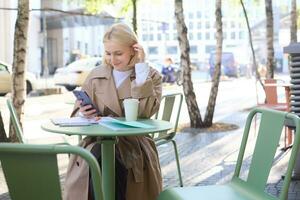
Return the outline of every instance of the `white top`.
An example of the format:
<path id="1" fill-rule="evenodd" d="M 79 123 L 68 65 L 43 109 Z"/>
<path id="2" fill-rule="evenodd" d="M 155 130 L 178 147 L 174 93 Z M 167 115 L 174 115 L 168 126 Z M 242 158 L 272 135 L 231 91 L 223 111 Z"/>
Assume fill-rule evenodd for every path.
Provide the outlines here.
<path id="1" fill-rule="evenodd" d="M 133 69 L 126 71 L 118 71 L 114 69 L 113 72 L 114 81 L 116 86 L 116 88 L 120 88 L 119 87 L 124 81 L 126 79 L 129 77 L 133 70 Z"/>
<path id="2" fill-rule="evenodd" d="M 135 68 L 136 78 L 135 80 L 137 85 L 141 85 L 144 84 L 148 76 L 150 69 L 149 65 L 147 64 L 149 63 L 137 63 L 136 65 L 135 63 Z"/>

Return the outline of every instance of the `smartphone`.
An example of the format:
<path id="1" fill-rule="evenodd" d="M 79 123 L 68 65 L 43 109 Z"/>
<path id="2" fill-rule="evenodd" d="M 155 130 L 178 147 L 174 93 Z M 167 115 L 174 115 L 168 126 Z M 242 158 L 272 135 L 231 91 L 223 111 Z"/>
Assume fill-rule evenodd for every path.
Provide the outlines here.
<path id="1" fill-rule="evenodd" d="M 75 96 L 77 100 L 82 101 L 81 104 L 81 106 L 92 105 L 92 108 L 88 110 L 95 109 L 97 109 L 95 110 L 99 113 L 98 109 L 94 105 L 90 98 L 86 92 L 81 90 L 74 90 L 73 93 Z"/>

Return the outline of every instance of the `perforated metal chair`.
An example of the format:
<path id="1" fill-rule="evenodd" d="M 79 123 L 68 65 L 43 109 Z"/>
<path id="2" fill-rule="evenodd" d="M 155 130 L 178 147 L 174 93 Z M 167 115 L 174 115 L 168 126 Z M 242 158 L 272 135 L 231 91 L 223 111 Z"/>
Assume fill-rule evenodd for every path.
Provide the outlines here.
<path id="1" fill-rule="evenodd" d="M 4 173 L 10 196 L 12 200 L 42 200 L 62 200 L 62 196 L 59 173 L 57 162 L 57 154 L 75 154 L 83 158 L 89 166 L 93 183 L 93 187 L 94 195 L 96 200 L 104 200 L 102 189 L 100 168 L 96 159 L 90 152 L 80 147 L 65 145 L 35 145 L 12 143 L 0 143 L 0 158 L 2 169 Z"/>
<path id="2" fill-rule="evenodd" d="M 171 142 L 173 145 L 174 149 L 177 168 L 178 178 L 179 178 L 180 186 L 183 186 L 183 182 L 181 173 L 179 157 L 177 147 L 176 141 L 174 139 L 177 130 L 180 113 L 183 99 L 183 95 L 180 93 L 173 93 L 175 94 L 170 94 L 162 96 L 160 109 L 159 110 L 155 115 L 155 119 L 157 119 L 174 122 L 174 127 L 172 130 L 168 131 L 160 132 L 153 135 L 154 140 L 157 146 Z"/>
<path id="3" fill-rule="evenodd" d="M 13 126 L 15 130 L 15 132 L 19 142 L 22 143 L 28 143 L 24 140 L 23 136 L 23 133 L 19 120 L 17 116 L 17 113 L 15 108 L 11 99 L 7 99 L 7 106 L 9 110 L 10 114 L 10 118 Z M 67 142 L 62 142 L 60 143 L 56 143 L 54 144 L 65 145 L 69 145 L 69 143 Z"/>
<path id="4" fill-rule="evenodd" d="M 227 200 L 274 200 L 276 199 L 283 200 L 287 199 L 288 191 L 292 173 L 299 148 L 300 140 L 300 118 L 294 114 L 274 110 L 259 108 L 257 108 L 251 111 L 247 119 L 239 153 L 236 166 L 232 180 L 227 185 L 220 185 L 204 186 L 169 188 L 163 191 L 159 196 L 158 200 L 196 200 L 207 199 L 214 200 L 218 199 Z M 292 148 L 290 159 L 289 159 L 284 181 L 278 198 L 268 194 L 265 189 L 275 155 L 279 140 L 286 121 L 295 126 L 295 139 Z M 248 138 L 251 123 L 255 115 L 261 113 L 261 119 L 256 142 L 252 157 L 252 160 L 249 169 L 248 176 L 245 181 L 240 177 L 240 173 Z"/>

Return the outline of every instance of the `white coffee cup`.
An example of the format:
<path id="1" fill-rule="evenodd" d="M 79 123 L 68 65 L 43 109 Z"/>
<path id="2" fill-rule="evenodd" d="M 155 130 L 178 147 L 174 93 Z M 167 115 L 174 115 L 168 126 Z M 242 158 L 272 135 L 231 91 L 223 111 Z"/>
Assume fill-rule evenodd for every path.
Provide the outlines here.
<path id="1" fill-rule="evenodd" d="M 126 122 L 127 121 L 133 121 L 137 120 L 138 113 L 139 101 L 138 99 L 125 99 L 123 102 L 125 113 Z"/>

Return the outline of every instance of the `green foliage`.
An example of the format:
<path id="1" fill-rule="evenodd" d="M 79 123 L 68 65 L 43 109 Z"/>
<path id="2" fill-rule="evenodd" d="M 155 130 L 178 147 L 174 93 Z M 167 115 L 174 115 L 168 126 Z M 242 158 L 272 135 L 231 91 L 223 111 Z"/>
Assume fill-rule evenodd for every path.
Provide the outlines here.
<path id="1" fill-rule="evenodd" d="M 85 0 L 84 2 L 84 6 L 87 13 L 94 14 L 98 14 L 103 11 L 103 10 L 105 6 L 106 5 L 110 5 L 115 3 L 115 1 L 113 0 Z"/>

